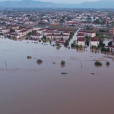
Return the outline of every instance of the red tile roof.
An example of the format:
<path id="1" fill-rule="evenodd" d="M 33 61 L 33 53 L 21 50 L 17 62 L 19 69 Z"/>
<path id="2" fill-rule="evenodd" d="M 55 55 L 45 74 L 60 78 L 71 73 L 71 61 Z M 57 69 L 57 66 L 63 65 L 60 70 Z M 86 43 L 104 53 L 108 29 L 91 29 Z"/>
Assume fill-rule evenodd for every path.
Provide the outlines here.
<path id="1" fill-rule="evenodd" d="M 84 36 L 84 33 L 78 33 L 77 36 Z"/>
<path id="2" fill-rule="evenodd" d="M 91 41 L 99 41 L 99 38 L 95 37 L 91 38 Z"/>
<path id="3" fill-rule="evenodd" d="M 112 45 L 110 45 L 105 47 L 109 48 L 114 48 L 114 46 Z"/>
<path id="4" fill-rule="evenodd" d="M 77 41 L 85 41 L 85 40 L 84 36 L 83 38 L 78 38 Z"/>

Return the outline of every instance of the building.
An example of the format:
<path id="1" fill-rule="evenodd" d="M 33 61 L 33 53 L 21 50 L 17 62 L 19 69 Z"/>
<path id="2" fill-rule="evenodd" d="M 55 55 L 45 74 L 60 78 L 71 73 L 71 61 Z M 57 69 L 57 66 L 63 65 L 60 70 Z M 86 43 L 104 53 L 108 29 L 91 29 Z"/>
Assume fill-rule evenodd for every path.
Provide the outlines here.
<path id="1" fill-rule="evenodd" d="M 32 21 L 25 21 L 25 24 L 28 25 L 34 24 L 34 22 Z"/>
<path id="2" fill-rule="evenodd" d="M 19 29 L 19 26 L 17 25 L 10 25 L 6 28 L 13 29 Z"/>
<path id="3" fill-rule="evenodd" d="M 37 33 L 33 34 L 30 36 L 32 39 L 41 39 L 43 36 Z"/>
<path id="4" fill-rule="evenodd" d="M 40 34 L 41 34 L 47 29 L 40 29 L 36 32 Z"/>
<path id="5" fill-rule="evenodd" d="M 51 40 L 55 40 L 53 39 L 57 40 L 64 39 L 62 40 L 67 40 L 69 37 L 69 35 L 65 35 L 57 34 L 48 34 L 47 33 L 46 38 L 49 38 Z"/>
<path id="6" fill-rule="evenodd" d="M 95 46 L 98 47 L 99 43 L 99 38 L 95 37 L 91 38 L 91 43 L 90 41 L 91 46 Z"/>
<path id="7" fill-rule="evenodd" d="M 7 28 L 6 29 L 2 29 L 1 32 L 2 33 L 4 34 L 5 33 L 9 32 L 11 30 Z"/>
<path id="8" fill-rule="evenodd" d="M 104 48 L 109 48 L 111 52 L 114 52 L 114 46 L 112 44 L 111 46 L 107 46 Z"/>
<path id="9" fill-rule="evenodd" d="M 81 38 L 85 37 L 84 33 L 78 33 L 77 36 L 77 38 Z"/>
<path id="10" fill-rule="evenodd" d="M 86 36 L 91 37 L 95 37 L 96 35 L 96 33 L 95 32 L 87 31 L 79 31 L 79 33 L 83 33 L 85 37 Z"/>
<path id="11" fill-rule="evenodd" d="M 85 44 L 85 37 L 81 37 L 77 39 L 77 43 L 80 47 L 81 44 L 84 48 Z"/>

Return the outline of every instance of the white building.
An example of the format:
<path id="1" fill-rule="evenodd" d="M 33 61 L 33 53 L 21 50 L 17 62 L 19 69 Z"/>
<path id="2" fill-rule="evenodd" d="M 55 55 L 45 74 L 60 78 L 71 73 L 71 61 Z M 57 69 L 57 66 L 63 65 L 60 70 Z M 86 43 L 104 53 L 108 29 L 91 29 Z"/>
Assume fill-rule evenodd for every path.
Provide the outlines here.
<path id="1" fill-rule="evenodd" d="M 37 32 L 37 33 L 42 34 L 44 30 L 45 31 L 47 29 L 39 29 Z"/>
<path id="2" fill-rule="evenodd" d="M 96 35 L 96 33 L 95 32 L 85 31 L 79 31 L 79 33 L 83 33 L 85 37 L 86 36 L 91 37 L 95 37 Z"/>
<path id="3" fill-rule="evenodd" d="M 49 34 L 45 36 L 47 37 L 45 38 L 48 38 L 52 40 L 54 39 L 59 40 L 61 39 L 66 40 L 69 38 L 69 35 L 65 35 L 57 34 Z"/>
<path id="4" fill-rule="evenodd" d="M 91 38 L 91 44 L 90 42 L 91 46 L 95 46 L 98 47 L 99 43 L 99 38 L 95 37 Z"/>
<path id="5" fill-rule="evenodd" d="M 78 33 L 77 36 L 77 38 L 81 38 L 85 37 L 84 33 Z"/>
<path id="6" fill-rule="evenodd" d="M 77 39 L 77 43 L 80 47 L 81 44 L 84 48 L 85 44 L 85 38 L 83 37 L 81 37 Z"/>
<path id="7" fill-rule="evenodd" d="M 114 46 L 107 46 L 104 48 L 109 48 L 111 52 L 114 52 Z"/>
<path id="8" fill-rule="evenodd" d="M 32 34 L 31 37 L 33 39 L 40 39 L 44 36 L 41 35 L 36 33 L 37 34 Z"/>
<path id="9" fill-rule="evenodd" d="M 32 21 L 25 21 L 25 24 L 30 25 L 35 23 Z"/>
<path id="10" fill-rule="evenodd" d="M 2 29 L 2 33 L 6 33 L 10 31 L 10 29 Z"/>

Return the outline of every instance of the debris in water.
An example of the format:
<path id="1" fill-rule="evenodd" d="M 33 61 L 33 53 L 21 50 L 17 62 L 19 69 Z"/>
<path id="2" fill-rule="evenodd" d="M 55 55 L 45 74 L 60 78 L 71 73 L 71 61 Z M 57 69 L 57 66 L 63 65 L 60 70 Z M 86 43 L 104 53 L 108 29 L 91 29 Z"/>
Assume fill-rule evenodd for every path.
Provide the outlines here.
<path id="1" fill-rule="evenodd" d="M 93 75 L 96 73 L 91 73 Z"/>
<path id="2" fill-rule="evenodd" d="M 67 74 L 69 73 L 63 72 L 60 74 Z"/>

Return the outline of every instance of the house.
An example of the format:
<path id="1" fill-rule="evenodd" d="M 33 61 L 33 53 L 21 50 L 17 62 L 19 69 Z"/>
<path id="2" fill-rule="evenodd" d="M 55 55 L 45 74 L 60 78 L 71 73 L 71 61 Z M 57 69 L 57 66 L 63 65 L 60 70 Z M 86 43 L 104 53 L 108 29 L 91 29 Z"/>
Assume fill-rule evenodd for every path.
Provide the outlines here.
<path id="1" fill-rule="evenodd" d="M 85 37 L 81 37 L 77 39 L 77 43 L 80 47 L 81 44 L 84 48 L 85 44 Z"/>
<path id="2" fill-rule="evenodd" d="M 84 32 L 85 36 L 94 37 L 96 36 L 96 33 L 94 32 L 85 32 L 85 34 Z"/>
<path id="3" fill-rule="evenodd" d="M 81 23 L 82 28 L 83 27 L 88 26 L 93 26 L 93 23 Z"/>
<path id="4" fill-rule="evenodd" d="M 45 31 L 47 29 L 39 29 L 37 32 L 37 33 L 42 34 L 44 30 Z"/>
<path id="5" fill-rule="evenodd" d="M 6 38 L 7 37 L 10 36 L 11 38 L 15 37 L 17 39 L 21 38 L 20 37 L 18 34 L 9 32 L 7 33 L 5 33 Z"/>
<path id="6" fill-rule="evenodd" d="M 65 35 L 57 34 L 48 34 L 47 33 L 46 38 L 48 38 L 52 40 L 52 39 L 61 40 L 59 39 L 67 40 L 69 37 L 69 35 Z"/>
<path id="7" fill-rule="evenodd" d="M 66 21 L 65 24 L 67 26 L 77 26 L 79 24 L 74 21 Z"/>
<path id="8" fill-rule="evenodd" d="M 91 37 L 95 37 L 96 35 L 96 33 L 95 32 L 87 31 L 79 31 L 79 33 L 83 33 L 85 37 L 86 36 Z"/>
<path id="9" fill-rule="evenodd" d="M 7 27 L 7 28 L 12 29 L 19 29 L 19 26 L 17 25 L 10 25 L 8 26 Z"/>
<path id="10" fill-rule="evenodd" d="M 98 47 L 99 43 L 99 38 L 95 37 L 91 38 L 91 44 L 90 42 L 91 46 L 95 46 Z"/>
<path id="11" fill-rule="evenodd" d="M 64 35 L 63 33 L 62 38 L 65 40 L 69 39 L 69 35 Z"/>
<path id="12" fill-rule="evenodd" d="M 114 34 L 114 28 L 111 28 L 111 30 L 110 28 L 108 32 L 112 34 Z"/>
<path id="13" fill-rule="evenodd" d="M 32 21 L 25 21 L 25 24 L 28 25 L 34 24 L 34 22 Z"/>
<path id="14" fill-rule="evenodd" d="M 101 24 L 93 24 L 93 27 L 97 28 L 101 28 L 102 27 Z"/>
<path id="15" fill-rule="evenodd" d="M 20 28 L 18 29 L 16 29 L 15 32 L 18 33 L 24 29 Z"/>
<path id="16" fill-rule="evenodd" d="M 54 22 L 51 22 L 50 26 L 58 26 L 60 24 L 58 23 L 57 23 L 53 21 Z"/>
<path id="17" fill-rule="evenodd" d="M 15 33 L 11 33 L 10 35 L 12 39 L 14 36 L 17 40 L 18 39 L 21 37 L 19 35 Z"/>
<path id="18" fill-rule="evenodd" d="M 63 31 L 62 33 L 65 35 L 70 35 L 70 31 Z"/>
<path id="19" fill-rule="evenodd" d="M 6 28 L 7 29 L 2 29 L 2 33 L 6 33 L 10 31 L 10 29 Z"/>
<path id="20" fill-rule="evenodd" d="M 32 39 L 41 39 L 42 37 L 43 36 L 37 33 L 35 33 L 30 36 Z"/>
<path id="21" fill-rule="evenodd" d="M 105 48 L 109 48 L 111 52 L 114 52 L 114 46 L 112 45 L 108 46 L 105 46 Z"/>
<path id="22" fill-rule="evenodd" d="M 48 34 L 47 33 L 46 38 L 52 40 L 53 39 L 53 35 L 52 34 Z"/>
<path id="23" fill-rule="evenodd" d="M 61 32 L 60 31 L 50 30 L 45 30 L 47 31 L 43 31 L 42 34 L 45 36 L 49 34 L 60 34 Z"/>
<path id="24" fill-rule="evenodd" d="M 83 37 L 81 38 L 85 37 L 84 33 L 79 33 L 78 32 L 77 37 L 79 38 Z"/>

